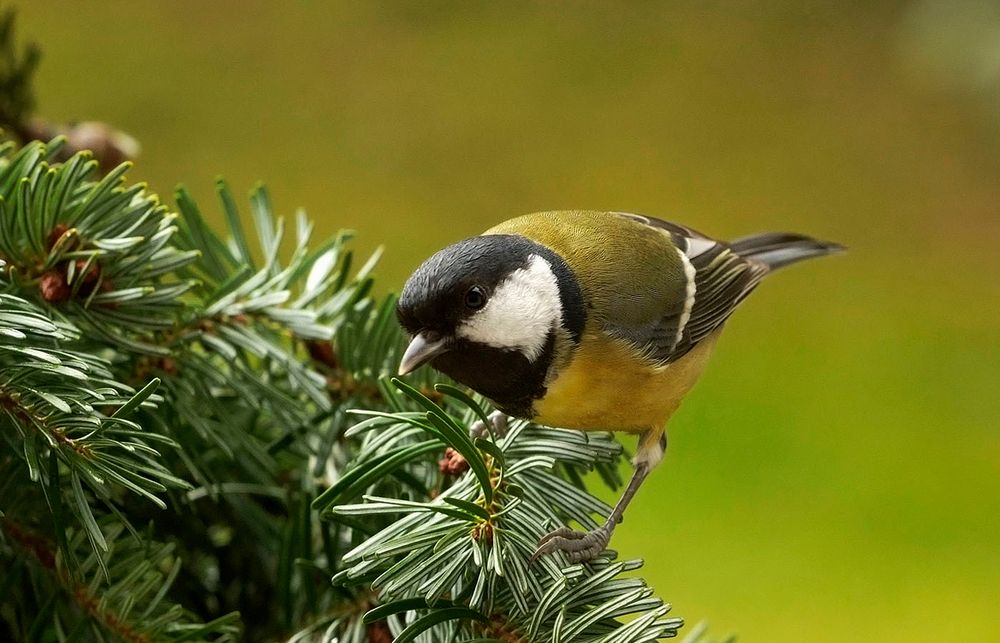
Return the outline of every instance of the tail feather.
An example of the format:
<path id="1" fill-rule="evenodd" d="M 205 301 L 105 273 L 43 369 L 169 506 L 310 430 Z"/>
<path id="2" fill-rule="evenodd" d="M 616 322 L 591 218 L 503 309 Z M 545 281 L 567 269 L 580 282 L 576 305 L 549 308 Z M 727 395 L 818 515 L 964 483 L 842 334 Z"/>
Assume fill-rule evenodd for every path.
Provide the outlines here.
<path id="1" fill-rule="evenodd" d="M 803 235 L 791 233 L 766 233 L 737 239 L 729 244 L 731 249 L 738 255 L 764 264 L 772 270 L 806 259 L 844 251 L 845 247 L 836 243 L 821 241 Z"/>

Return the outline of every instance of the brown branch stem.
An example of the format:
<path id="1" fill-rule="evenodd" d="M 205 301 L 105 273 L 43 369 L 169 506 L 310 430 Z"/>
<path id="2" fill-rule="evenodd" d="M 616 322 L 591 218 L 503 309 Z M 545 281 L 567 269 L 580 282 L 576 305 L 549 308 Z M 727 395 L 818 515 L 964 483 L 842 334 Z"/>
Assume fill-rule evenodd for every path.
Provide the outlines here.
<path id="1" fill-rule="evenodd" d="M 77 582 L 61 571 L 57 563 L 56 547 L 44 537 L 12 521 L 8 515 L 0 521 L 0 528 L 33 560 L 53 578 L 57 581 L 61 588 L 83 612 L 110 632 L 127 641 L 134 643 L 153 643 L 153 638 L 136 627 L 110 609 L 101 607 L 99 598 L 93 595 L 85 584 Z"/>

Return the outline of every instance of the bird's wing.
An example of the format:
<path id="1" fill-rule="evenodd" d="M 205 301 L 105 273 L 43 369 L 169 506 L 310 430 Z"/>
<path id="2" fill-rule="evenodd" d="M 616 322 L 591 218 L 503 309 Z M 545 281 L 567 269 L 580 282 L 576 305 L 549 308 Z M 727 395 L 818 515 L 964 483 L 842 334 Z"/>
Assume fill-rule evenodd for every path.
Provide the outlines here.
<path id="1" fill-rule="evenodd" d="M 631 343 L 654 363 L 670 363 L 682 357 L 701 340 L 723 324 L 736 306 L 753 288 L 768 270 L 765 264 L 738 255 L 730 246 L 686 227 L 642 215 L 593 211 L 556 211 L 530 214 L 507 221 L 489 230 L 486 234 L 519 234 L 543 244 L 561 255 L 571 267 L 586 270 L 585 290 L 588 301 L 588 318 L 603 332 Z"/>
<path id="2" fill-rule="evenodd" d="M 735 308 L 759 282 L 767 272 L 767 265 L 737 255 L 726 243 L 715 240 L 689 228 L 647 216 L 621 213 L 620 216 L 656 229 L 669 236 L 673 246 L 681 254 L 687 282 L 684 297 L 666 303 L 662 317 L 641 336 L 634 336 L 630 338 L 644 349 L 650 358 L 662 363 L 669 363 L 677 360 L 724 323 Z"/>

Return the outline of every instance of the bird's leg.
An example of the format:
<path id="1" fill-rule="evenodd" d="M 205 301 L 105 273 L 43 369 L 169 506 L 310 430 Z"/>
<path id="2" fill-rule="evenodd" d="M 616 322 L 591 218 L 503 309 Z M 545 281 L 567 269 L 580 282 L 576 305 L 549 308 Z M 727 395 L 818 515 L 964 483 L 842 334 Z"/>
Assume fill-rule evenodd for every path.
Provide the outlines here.
<path id="1" fill-rule="evenodd" d="M 622 521 L 625 510 L 649 473 L 656 465 L 662 457 L 666 447 L 666 433 L 657 436 L 650 431 L 642 435 L 634 464 L 634 471 L 632 477 L 622 495 L 606 521 L 600 528 L 586 532 L 578 532 L 564 526 L 546 535 L 540 540 L 537 548 L 532 557 L 532 561 L 543 555 L 562 550 L 572 562 L 585 562 L 594 558 L 606 548 L 617 524 Z"/>
<path id="2" fill-rule="evenodd" d="M 494 435 L 498 438 L 504 438 L 509 431 L 507 415 L 498 410 L 493 412 L 488 416 L 492 425 Z M 470 426 L 469 433 L 472 438 L 486 437 L 489 433 L 488 427 L 482 420 L 478 420 Z"/>
<path id="3" fill-rule="evenodd" d="M 578 532 L 564 526 L 549 533 L 540 540 L 537 548 L 532 556 L 532 560 L 555 551 L 563 551 L 573 563 L 590 561 L 606 549 L 616 525 L 620 522 L 627 506 L 648 474 L 650 465 L 640 462 L 635 467 L 631 480 L 606 522 L 599 528 L 586 532 Z"/>

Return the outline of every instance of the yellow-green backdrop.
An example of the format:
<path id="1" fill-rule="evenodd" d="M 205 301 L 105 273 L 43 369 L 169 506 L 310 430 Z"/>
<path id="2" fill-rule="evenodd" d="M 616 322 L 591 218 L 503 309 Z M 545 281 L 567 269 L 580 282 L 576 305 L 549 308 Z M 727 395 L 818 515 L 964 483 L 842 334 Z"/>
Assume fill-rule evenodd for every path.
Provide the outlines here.
<path id="1" fill-rule="evenodd" d="M 716 632 L 738 631 L 743 641 L 1000 641 L 1000 104 L 1000 6 L 988 0 L 885 2 L 442 3 L 19 1 L 21 31 L 41 43 L 45 54 L 37 83 L 40 112 L 56 120 L 101 119 L 139 138 L 144 151 L 132 175 L 166 195 L 182 181 L 213 211 L 212 182 L 221 173 L 241 192 L 263 179 L 286 214 L 305 206 L 325 236 L 344 226 L 359 230 L 363 250 L 386 245 L 380 274 L 383 290 L 398 290 L 408 271 L 433 250 L 517 214 L 547 208 L 627 209 L 673 219 L 722 237 L 786 228 L 842 241 L 851 253 L 797 267 L 760 287 L 731 322 L 708 373 L 673 422 L 669 455 L 639 496 L 614 542 L 624 555 L 644 557 L 649 581 L 690 622 L 707 618 Z"/>

